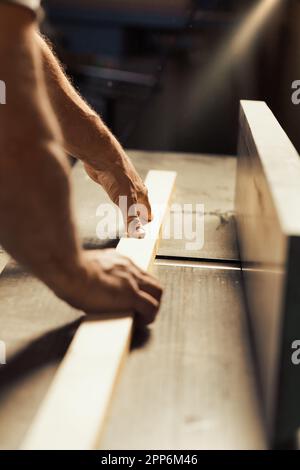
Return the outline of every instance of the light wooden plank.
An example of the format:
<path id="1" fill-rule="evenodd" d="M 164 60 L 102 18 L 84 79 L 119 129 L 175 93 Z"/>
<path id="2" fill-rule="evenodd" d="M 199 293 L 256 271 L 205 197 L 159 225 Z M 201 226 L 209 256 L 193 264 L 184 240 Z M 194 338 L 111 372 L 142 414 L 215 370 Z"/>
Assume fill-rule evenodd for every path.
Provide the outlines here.
<path id="1" fill-rule="evenodd" d="M 4 269 L 9 260 L 9 255 L 0 248 L 0 274 Z"/>
<path id="2" fill-rule="evenodd" d="M 300 421 L 299 397 L 300 393 L 300 375 L 297 366 L 293 365 L 291 360 L 293 339 L 300 339 L 300 318 L 299 314 L 300 296 L 299 286 L 300 270 L 300 159 L 294 147 L 266 104 L 262 102 L 242 101 L 240 114 L 241 128 L 240 134 L 236 197 L 237 225 L 247 299 L 249 308 L 261 381 L 264 405 L 269 436 L 273 443 L 283 443 L 292 438 Z"/>
<path id="3" fill-rule="evenodd" d="M 124 316 L 106 319 L 102 317 L 85 321 L 79 328 L 71 345 L 57 373 L 42 405 L 22 445 L 22 449 L 91 449 L 95 448 L 102 430 L 108 407 L 117 377 L 128 348 L 133 322 L 132 316 Z M 176 174 L 172 172 L 164 172 L 150 171 L 146 179 L 150 200 L 153 206 L 154 220 L 145 227 L 146 235 L 144 239 L 122 239 L 117 248 L 119 252 L 128 256 L 144 269 L 148 268 L 155 253 L 163 218 L 166 212 L 175 181 Z"/>

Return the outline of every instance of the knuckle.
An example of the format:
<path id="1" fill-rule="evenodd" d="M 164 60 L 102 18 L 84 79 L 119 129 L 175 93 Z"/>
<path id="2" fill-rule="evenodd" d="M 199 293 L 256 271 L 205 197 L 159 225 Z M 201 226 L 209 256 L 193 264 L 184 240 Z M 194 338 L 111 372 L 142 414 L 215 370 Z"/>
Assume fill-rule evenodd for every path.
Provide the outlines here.
<path id="1" fill-rule="evenodd" d="M 136 295 L 138 290 L 137 285 L 132 276 L 128 275 L 126 275 L 123 280 L 124 284 L 124 286 L 128 291 L 130 293 L 134 296 Z"/>
<path id="2" fill-rule="evenodd" d="M 131 261 L 127 256 L 123 255 L 119 255 L 119 259 L 121 260 L 124 265 L 128 265 L 132 262 Z"/>

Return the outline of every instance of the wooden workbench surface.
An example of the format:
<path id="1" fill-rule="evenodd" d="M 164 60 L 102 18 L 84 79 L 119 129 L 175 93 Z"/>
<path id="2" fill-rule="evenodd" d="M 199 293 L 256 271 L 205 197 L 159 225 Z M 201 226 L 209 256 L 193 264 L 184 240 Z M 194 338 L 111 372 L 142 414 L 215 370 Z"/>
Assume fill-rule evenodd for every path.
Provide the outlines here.
<path id="1" fill-rule="evenodd" d="M 187 261 L 183 241 L 163 241 L 159 255 L 179 257 L 176 262 L 165 259 L 156 261 L 155 272 L 165 287 L 165 294 L 158 321 L 148 331 L 148 339 L 136 334 L 133 341 L 140 346 L 133 349 L 119 385 L 101 446 L 111 448 L 163 448 L 263 448 L 266 444 L 258 404 L 254 374 L 249 346 L 239 267 L 238 263 L 225 261 L 237 259 L 234 225 L 232 216 L 235 172 L 235 159 L 203 156 L 160 154 L 135 152 L 130 154 L 143 177 L 149 168 L 177 170 L 178 176 L 174 202 L 204 203 L 206 210 L 205 246 L 199 253 L 194 253 L 195 262 Z M 0 279 L 0 322 L 8 343 L 8 364 L 0 371 L 0 420 L 4 424 L 0 429 L 0 448 L 16 448 L 20 443 L 48 387 L 80 317 L 80 312 L 75 311 L 54 297 L 52 293 L 23 269 L 11 265 L 4 270 Z M 104 245 L 95 236 L 96 208 L 106 197 L 98 186 L 87 179 L 79 164 L 73 171 L 75 210 L 84 244 L 93 247 Z M 212 259 L 222 259 L 222 264 L 213 264 Z M 10 333 L 17 328 L 18 338 Z"/>

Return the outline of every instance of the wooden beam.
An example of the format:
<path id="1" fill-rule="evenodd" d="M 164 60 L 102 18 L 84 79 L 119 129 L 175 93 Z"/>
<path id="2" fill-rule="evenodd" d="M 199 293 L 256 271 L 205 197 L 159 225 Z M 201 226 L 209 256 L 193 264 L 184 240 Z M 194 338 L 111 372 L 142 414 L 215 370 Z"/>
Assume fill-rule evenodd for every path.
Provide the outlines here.
<path id="1" fill-rule="evenodd" d="M 242 101 L 240 115 L 239 153 L 237 174 L 236 203 L 238 235 L 248 307 L 250 314 L 260 378 L 264 406 L 269 437 L 273 443 L 282 443 L 292 438 L 300 422 L 299 398 L 300 394 L 300 371 L 292 362 L 292 342 L 296 339 L 300 339 L 300 317 L 299 313 L 300 297 L 299 281 L 300 277 L 300 162 L 298 154 L 285 133 L 265 103 L 261 102 Z"/>
<path id="2" fill-rule="evenodd" d="M 127 352 L 131 336 L 133 317 L 129 316 L 107 317 L 100 316 L 91 318 L 83 322 L 79 328 L 63 361 L 23 443 L 22 449 L 92 449 L 96 447 L 102 430 L 116 380 Z M 130 258 L 143 269 L 148 269 L 155 254 L 162 222 L 168 206 L 176 176 L 174 172 L 149 171 L 145 182 L 147 186 L 154 213 L 154 220 L 145 227 L 146 233 L 145 238 L 140 240 L 136 239 L 122 238 L 118 245 L 117 250 Z"/>

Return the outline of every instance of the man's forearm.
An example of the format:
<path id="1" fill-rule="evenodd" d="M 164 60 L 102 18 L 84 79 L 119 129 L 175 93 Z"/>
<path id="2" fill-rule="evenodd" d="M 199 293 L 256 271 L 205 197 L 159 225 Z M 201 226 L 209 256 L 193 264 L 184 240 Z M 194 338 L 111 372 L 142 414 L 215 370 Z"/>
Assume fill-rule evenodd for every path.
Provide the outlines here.
<path id="1" fill-rule="evenodd" d="M 1 78 L 5 80 L 7 88 L 7 104 L 0 107 L 0 242 L 9 253 L 19 261 L 27 266 L 61 297 L 68 298 L 69 280 L 80 274 L 80 248 L 74 229 L 70 204 L 68 175 L 69 171 L 67 160 L 61 146 L 62 138 L 55 116 L 51 108 L 43 81 L 40 57 L 40 52 L 34 40 L 35 28 L 32 17 L 25 9 L 1 5 L 0 32 L 0 50 Z M 4 30 L 11 22 L 11 28 Z"/>
<path id="2" fill-rule="evenodd" d="M 64 73 L 57 59 L 54 55 L 50 47 L 42 37 L 37 33 L 37 40 L 42 51 L 44 69 L 48 91 L 52 105 L 55 111 L 63 133 L 64 139 L 64 143 L 66 151 L 101 171 L 105 171 L 116 165 L 122 165 L 122 160 L 127 158 L 124 151 L 119 143 L 115 138 L 101 119 L 82 98 L 74 88 Z"/>

